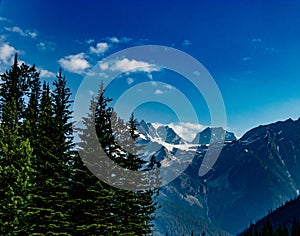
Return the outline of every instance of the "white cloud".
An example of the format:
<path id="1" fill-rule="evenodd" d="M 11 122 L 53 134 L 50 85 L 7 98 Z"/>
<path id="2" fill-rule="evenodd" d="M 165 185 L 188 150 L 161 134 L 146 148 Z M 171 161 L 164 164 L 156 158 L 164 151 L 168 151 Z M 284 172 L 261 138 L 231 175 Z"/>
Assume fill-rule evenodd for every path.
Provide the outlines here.
<path id="1" fill-rule="evenodd" d="M 86 61 L 85 54 L 83 53 L 78 53 L 80 54 L 66 56 L 63 58 L 59 59 L 59 64 L 66 70 L 73 73 L 81 74 L 83 73 L 91 66 L 87 60 Z"/>
<path id="2" fill-rule="evenodd" d="M 241 59 L 244 61 L 251 61 L 252 59 L 252 58 L 248 56 Z"/>
<path id="3" fill-rule="evenodd" d="M 0 21 L 4 21 L 9 22 L 9 20 L 8 19 L 4 17 L 0 17 Z"/>
<path id="4" fill-rule="evenodd" d="M 105 73 L 101 72 L 100 71 L 99 76 L 105 78 L 109 78 L 109 76 Z"/>
<path id="5" fill-rule="evenodd" d="M 107 70 L 109 66 L 108 63 L 102 63 L 99 65 L 101 70 Z"/>
<path id="6" fill-rule="evenodd" d="M 35 32 L 30 32 L 29 30 L 28 35 L 32 38 L 36 38 L 38 34 Z"/>
<path id="7" fill-rule="evenodd" d="M 150 64 L 146 62 L 134 60 L 130 60 L 127 58 L 122 58 L 124 59 L 116 60 L 109 65 L 110 64 L 105 63 L 100 64 L 100 68 L 104 70 L 106 70 L 108 69 L 112 71 L 128 72 L 134 72 L 141 71 L 149 73 L 155 71 L 159 71 L 160 69 L 156 66 L 152 64 Z"/>
<path id="8" fill-rule="evenodd" d="M 55 78 L 56 76 L 57 75 L 53 72 L 49 71 L 45 69 L 41 69 L 43 68 L 39 69 L 41 79 L 42 78 Z"/>
<path id="9" fill-rule="evenodd" d="M 116 37 L 112 37 L 108 39 L 110 40 L 109 41 L 112 43 L 118 43 L 121 41 Z"/>
<path id="10" fill-rule="evenodd" d="M 157 95 L 164 94 L 164 91 L 160 89 L 156 89 L 154 93 Z"/>
<path id="11" fill-rule="evenodd" d="M 114 36 L 115 37 L 107 37 L 107 41 L 109 41 L 111 43 L 116 43 L 114 44 L 121 43 L 127 43 L 133 40 L 131 39 L 133 38 L 125 37 L 118 38 Z"/>
<path id="12" fill-rule="evenodd" d="M 192 44 L 190 41 L 185 39 L 184 41 L 183 39 L 182 46 L 188 46 Z"/>
<path id="13" fill-rule="evenodd" d="M 254 38 L 250 41 L 257 43 L 263 42 L 262 41 L 262 39 L 260 38 Z"/>
<path id="14" fill-rule="evenodd" d="M 129 37 L 122 37 L 119 41 L 122 43 L 127 43 L 132 41 L 133 39 Z"/>
<path id="15" fill-rule="evenodd" d="M 163 86 L 167 89 L 174 89 L 174 87 L 168 84 L 166 84 Z"/>
<path id="16" fill-rule="evenodd" d="M 95 46 L 97 47 L 90 46 L 89 50 L 91 51 L 89 52 L 95 54 L 100 55 L 106 52 L 109 48 L 109 47 L 108 43 L 104 42 L 100 42 L 102 43 L 99 43 Z"/>
<path id="17" fill-rule="evenodd" d="M 7 36 L 5 35 L 0 35 L 0 42 L 2 42 L 6 40 Z"/>
<path id="18" fill-rule="evenodd" d="M 5 65 L 12 64 L 13 60 L 14 54 L 20 52 L 17 50 L 12 46 L 11 46 L 7 43 L 3 43 L 0 47 L 0 63 Z"/>
<path id="19" fill-rule="evenodd" d="M 91 44 L 95 42 L 95 40 L 91 38 L 89 40 L 88 38 L 85 42 L 88 44 Z"/>
<path id="20" fill-rule="evenodd" d="M 36 38 L 38 34 L 36 33 L 38 32 L 28 30 L 24 30 L 17 26 L 12 26 L 14 27 L 5 27 L 4 29 L 9 32 L 12 32 L 17 33 L 22 36 L 25 37 L 27 37 Z"/>
<path id="21" fill-rule="evenodd" d="M 200 124 L 187 122 L 175 122 L 177 123 L 174 123 L 166 124 L 175 131 L 178 135 L 182 137 L 186 140 L 188 141 L 192 141 L 195 137 L 197 133 L 205 129 L 207 127 L 205 126 Z"/>
<path id="22" fill-rule="evenodd" d="M 134 81 L 134 79 L 132 78 L 127 78 L 127 82 L 130 86 Z"/>
<path id="23" fill-rule="evenodd" d="M 46 41 L 45 42 L 41 42 L 37 43 L 37 48 L 41 51 L 51 50 L 51 51 L 55 50 L 56 44 L 54 42 Z"/>

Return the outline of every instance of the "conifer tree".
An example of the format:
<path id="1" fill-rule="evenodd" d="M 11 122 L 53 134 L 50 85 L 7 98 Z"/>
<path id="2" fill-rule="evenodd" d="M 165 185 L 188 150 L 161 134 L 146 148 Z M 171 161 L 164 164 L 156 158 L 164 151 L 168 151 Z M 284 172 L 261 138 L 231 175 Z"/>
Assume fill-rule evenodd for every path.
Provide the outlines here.
<path id="1" fill-rule="evenodd" d="M 28 69 L 27 81 L 28 87 L 27 96 L 29 100 L 27 105 L 25 109 L 24 118 L 25 122 L 23 123 L 27 124 L 23 128 L 23 133 L 30 139 L 32 146 L 33 149 L 37 149 L 38 124 L 39 114 L 39 106 L 41 91 L 41 85 L 39 75 L 39 74 L 36 70 L 34 65 L 33 67 L 29 68 Z"/>
<path id="2" fill-rule="evenodd" d="M 28 218 L 31 216 L 30 207 L 32 204 L 32 178 L 34 171 L 32 167 L 33 156 L 29 141 L 20 131 L 20 126 L 23 125 L 22 116 L 24 113 L 25 105 L 23 96 L 27 88 L 27 80 L 29 67 L 22 64 L 20 67 L 18 64 L 17 55 L 15 55 L 14 63 L 10 70 L 1 75 L 2 82 L 0 86 L 1 118 L 0 131 L 0 188 L 2 189 L 0 193 L 0 231 L 2 235 L 25 235 L 30 232 L 31 226 L 28 222 Z"/>
<path id="3" fill-rule="evenodd" d="M 35 214 L 32 218 L 33 222 L 40 222 L 34 226 L 33 232 L 37 234 L 66 235 L 72 235 L 71 231 L 70 212 L 68 203 L 70 192 L 69 186 L 71 171 L 71 124 L 69 120 L 71 112 L 69 109 L 71 101 L 69 100 L 70 92 L 66 85 L 66 79 L 61 76 L 61 70 L 54 84 L 54 91 L 51 93 L 49 85 L 43 84 L 42 96 L 40 106 L 40 112 L 38 120 L 38 146 L 36 152 L 37 157 L 36 168 L 38 173 L 36 176 L 36 186 L 35 205 L 34 210 Z"/>
<path id="4" fill-rule="evenodd" d="M 2 122 L 8 122 L 12 123 L 17 124 L 24 115 L 25 109 L 24 95 L 28 89 L 28 83 L 27 79 L 28 71 L 29 67 L 23 64 L 20 67 L 18 64 L 18 58 L 17 53 L 14 58 L 14 62 L 10 70 L 6 71 L 5 73 L 0 76 L 2 81 L 0 89 L 1 100 L 1 114 Z M 6 105 L 10 103 L 14 106 L 16 111 L 8 117 L 5 117 L 5 113 L 7 114 L 11 112 L 4 110 L 12 108 Z"/>
<path id="5" fill-rule="evenodd" d="M 97 99 L 91 102 L 89 117 L 83 119 L 85 128 L 81 130 L 81 138 L 82 142 L 80 146 L 81 151 L 85 152 L 90 155 L 89 160 L 85 160 L 85 164 L 90 168 L 94 168 L 98 165 L 105 165 L 102 159 L 108 157 L 121 167 L 131 170 L 136 171 L 142 170 L 142 166 L 145 162 L 136 155 L 135 151 L 139 149 L 136 145 L 135 141 L 137 137 L 136 122 L 133 116 L 127 124 L 122 119 L 118 118 L 109 106 L 110 99 L 106 97 L 105 98 L 103 84 L 101 84 Z M 109 235 L 144 235 L 151 232 L 151 225 L 152 215 L 155 209 L 152 198 L 153 192 L 143 191 L 135 192 L 112 187 L 100 180 L 98 180 L 88 186 L 84 196 L 88 196 L 84 202 L 88 202 L 90 198 L 94 201 L 102 202 L 102 206 L 105 210 L 104 211 L 98 207 L 93 209 L 89 208 L 84 215 L 92 216 L 89 223 L 93 222 L 93 227 L 86 225 L 84 226 L 85 230 L 91 229 L 90 233 L 95 232 L 100 229 L 103 233 L 105 231 Z M 97 146 L 94 142 L 99 142 L 107 157 L 92 156 L 96 154 L 95 150 L 89 150 L 89 148 Z M 118 177 L 120 179 L 115 179 L 113 175 L 113 169 L 110 169 L 110 173 L 111 181 L 122 184 L 122 180 Z M 139 183 L 132 184 L 144 184 L 145 188 L 149 187 L 149 181 L 146 179 Z M 95 127 L 97 137 L 92 137 L 90 132 Z M 102 212 L 102 217 L 98 218 L 94 217 L 97 213 Z M 97 187 L 97 196 L 94 192 Z M 101 170 L 106 169 L 101 166 Z"/>
<path id="6" fill-rule="evenodd" d="M 32 204 L 31 200 L 32 184 L 32 179 L 31 177 L 34 171 L 31 164 L 33 159 L 32 150 L 28 139 L 18 135 L 18 130 L 16 126 L 13 129 L 1 123 L 0 132 L 0 151 L 1 149 L 0 158 L 0 188 L 2 189 L 0 193 L 0 231 L 2 235 L 27 235 L 30 231 L 32 225 L 28 224 L 28 220 L 31 216 L 31 214 L 28 210 Z"/>
<path id="7" fill-rule="evenodd" d="M 75 230 L 77 235 L 119 235 L 120 233 L 119 229 L 111 210 L 113 206 L 114 188 L 113 188 L 96 177 L 96 176 L 88 170 L 97 167 L 101 161 L 101 157 L 97 156 L 98 152 L 95 148 L 99 144 L 98 137 L 101 137 L 102 145 L 111 143 L 110 128 L 109 118 L 111 110 L 108 106 L 109 99 L 103 96 L 103 86 L 101 86 L 98 96 L 95 101 L 93 98 L 90 105 L 90 112 L 87 117 L 83 117 L 83 124 L 84 128 L 79 128 L 78 130 L 81 141 L 79 146 L 82 160 L 81 160 L 78 155 L 74 162 L 74 170 L 72 180 L 72 198 L 78 207 L 73 208 L 73 221 L 75 224 Z M 93 136 L 95 127 L 95 124 L 98 135 Z"/>

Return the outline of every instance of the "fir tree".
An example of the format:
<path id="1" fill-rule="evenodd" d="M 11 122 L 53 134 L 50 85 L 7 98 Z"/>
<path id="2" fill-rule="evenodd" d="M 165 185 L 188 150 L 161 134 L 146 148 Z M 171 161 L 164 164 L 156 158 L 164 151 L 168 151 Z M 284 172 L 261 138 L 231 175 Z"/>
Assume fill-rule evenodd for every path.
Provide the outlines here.
<path id="1" fill-rule="evenodd" d="M 84 162 L 77 156 L 74 163 L 76 168 L 74 170 L 72 180 L 72 198 L 76 203 L 77 208 L 73 208 L 73 221 L 75 224 L 75 230 L 77 235 L 119 235 L 120 233 L 119 229 L 116 224 L 115 217 L 112 212 L 113 202 L 113 195 L 114 188 L 113 188 L 99 179 L 94 174 L 89 171 L 89 169 L 97 168 L 101 162 L 101 157 L 97 156 L 99 152 L 95 147 L 99 146 L 98 136 L 93 131 L 95 128 L 96 121 L 98 129 L 96 130 L 101 139 L 102 143 L 111 143 L 110 137 L 108 133 L 110 130 L 110 124 L 108 120 L 111 110 L 107 105 L 109 99 L 105 98 L 102 92 L 104 92 L 101 88 L 99 94 L 96 100 L 92 99 L 90 106 L 90 112 L 87 116 L 83 118 L 83 124 L 84 128 L 79 128 L 78 130 L 81 141 L 80 145 L 79 145 L 81 157 L 84 161 Z M 103 119 L 102 121 L 100 118 L 100 114 Z"/>
<path id="2" fill-rule="evenodd" d="M 28 224 L 28 218 L 32 215 L 29 210 L 32 203 L 32 178 L 34 171 L 32 166 L 33 156 L 29 141 L 20 131 L 20 126 L 22 126 L 22 115 L 24 115 L 24 109 L 25 105 L 23 96 L 27 88 L 27 82 L 29 67 L 23 64 L 20 66 L 18 65 L 17 54 L 13 65 L 9 71 L 1 75 L 2 82 L 0 86 L 1 115 L 0 136 L 0 187 L 2 190 L 0 194 L 0 231 L 2 235 L 25 235 L 29 233 L 32 225 Z"/>
<path id="3" fill-rule="evenodd" d="M 0 87 L 1 103 L 1 114 L 2 122 L 8 122 L 16 124 L 20 123 L 20 119 L 24 117 L 25 107 L 24 96 L 28 89 L 28 79 L 27 81 L 29 67 L 23 64 L 19 67 L 17 53 L 14 58 L 14 62 L 10 70 L 6 71 L 1 77 L 2 82 Z M 14 105 L 16 112 L 11 113 L 10 111 L 6 111 L 6 109 L 11 109 L 11 107 L 5 106 L 10 103 Z M 10 116 L 4 116 L 6 115 L 10 114 Z"/>
<path id="4" fill-rule="evenodd" d="M 33 232 L 37 234 L 71 235 L 70 209 L 68 203 L 70 192 L 69 188 L 71 171 L 71 124 L 69 120 L 71 112 L 69 109 L 71 101 L 69 100 L 70 92 L 66 86 L 66 82 L 65 78 L 60 76 L 61 72 L 54 83 L 54 90 L 51 94 L 49 85 L 43 84 L 42 96 L 40 106 L 40 112 L 38 120 L 38 135 L 37 137 L 38 143 L 36 151 L 37 158 L 36 167 L 38 173 L 36 177 L 34 217 L 32 217 L 32 222 L 40 222 L 34 226 Z"/>
<path id="5" fill-rule="evenodd" d="M 80 130 L 81 134 L 81 152 L 89 156 L 85 163 L 89 169 L 100 167 L 104 172 L 104 176 L 108 177 L 115 185 L 119 184 L 122 185 L 122 178 L 116 174 L 119 178 L 114 177 L 114 171 L 104 160 L 108 157 L 120 166 L 129 170 L 138 171 L 142 169 L 143 160 L 134 153 L 139 149 L 136 145 L 135 140 L 137 137 L 136 122 L 133 116 L 127 124 L 121 119 L 120 120 L 108 105 L 111 100 L 104 95 L 105 90 L 101 84 L 97 99 L 91 103 L 89 116 L 83 119 L 85 128 Z M 152 215 L 155 209 L 152 197 L 154 192 L 148 191 L 141 191 L 135 192 L 118 188 L 112 187 L 100 180 L 95 180 L 88 183 L 84 196 L 87 198 L 79 200 L 85 203 L 86 209 L 84 215 L 90 219 L 79 228 L 86 229 L 82 232 L 87 232 L 91 233 L 100 231 L 105 232 L 109 235 L 144 235 L 151 232 L 151 225 Z M 102 152 L 95 151 L 96 143 L 98 141 L 105 153 L 96 155 Z M 131 184 L 144 184 L 146 189 L 150 185 L 146 178 L 140 183 L 134 182 Z M 102 203 L 101 205 L 96 204 L 97 207 L 92 208 L 87 203 L 90 201 Z M 94 133 L 90 131 L 95 128 L 97 137 L 90 136 Z M 94 217 L 101 212 L 102 218 Z M 83 170 L 76 172 L 83 174 Z M 106 168 L 110 171 L 105 172 Z"/>

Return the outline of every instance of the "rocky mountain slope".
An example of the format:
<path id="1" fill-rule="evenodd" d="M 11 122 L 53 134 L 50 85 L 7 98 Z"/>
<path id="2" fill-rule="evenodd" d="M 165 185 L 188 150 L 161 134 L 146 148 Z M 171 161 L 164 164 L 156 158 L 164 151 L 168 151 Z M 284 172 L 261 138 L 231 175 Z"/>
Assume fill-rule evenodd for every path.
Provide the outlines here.
<path id="1" fill-rule="evenodd" d="M 166 142 L 166 135 L 152 136 L 148 139 L 149 143 L 155 143 L 155 140 L 165 140 L 159 143 L 160 148 L 154 153 L 165 166 L 169 166 L 176 152 L 182 154 L 176 158 L 176 163 L 180 163 L 184 157 L 193 154 L 193 160 L 185 171 L 177 178 L 162 188 L 158 201 L 162 207 L 158 210 L 156 224 L 157 235 L 163 235 L 167 232 L 171 235 L 179 235 L 192 231 L 200 233 L 204 231 L 211 235 L 218 235 L 218 232 L 227 232 L 234 234 L 239 232 L 249 225 L 249 221 L 254 221 L 265 215 L 270 209 L 274 209 L 289 199 L 298 196 L 300 185 L 300 121 L 289 120 L 255 128 L 246 133 L 241 139 L 235 141 L 234 134 L 226 132 L 227 141 L 216 163 L 207 175 L 200 177 L 198 173 L 206 150 L 210 130 L 205 130 L 198 134 L 199 139 L 189 144 L 175 135 Z M 142 135 L 147 135 L 154 130 L 148 125 L 149 131 Z M 154 135 L 159 135 L 156 128 Z"/>

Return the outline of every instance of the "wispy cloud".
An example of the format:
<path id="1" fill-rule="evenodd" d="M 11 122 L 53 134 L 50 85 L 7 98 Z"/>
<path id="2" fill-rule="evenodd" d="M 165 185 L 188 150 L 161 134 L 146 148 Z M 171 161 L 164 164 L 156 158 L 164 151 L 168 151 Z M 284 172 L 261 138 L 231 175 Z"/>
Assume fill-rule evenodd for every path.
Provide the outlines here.
<path id="1" fill-rule="evenodd" d="M 251 57 L 247 56 L 248 57 L 243 57 L 242 60 L 245 61 L 251 61 L 253 59 Z"/>
<path id="2" fill-rule="evenodd" d="M 121 41 L 116 37 L 111 37 L 107 39 L 112 43 L 118 43 Z"/>
<path id="3" fill-rule="evenodd" d="M 35 31 L 28 30 L 24 30 L 17 26 L 12 26 L 14 27 L 4 27 L 5 30 L 9 32 L 11 32 L 18 33 L 20 36 L 25 37 L 36 38 L 38 35 L 39 34 Z"/>
<path id="4" fill-rule="evenodd" d="M 171 90 L 169 89 L 174 89 L 174 87 L 172 85 L 166 84 L 165 83 L 164 88 Z"/>
<path id="5" fill-rule="evenodd" d="M 151 64 L 147 62 L 134 60 L 134 59 L 131 60 L 127 58 L 123 58 L 123 59 L 116 60 L 112 62 L 109 65 L 106 61 L 106 63 L 101 63 L 100 66 L 101 69 L 104 70 L 119 71 L 123 73 L 124 72 L 136 72 L 140 71 L 141 72 L 145 72 L 150 73 L 154 71 L 158 71 L 161 69 L 160 68 L 153 64 Z"/>
<path id="6" fill-rule="evenodd" d="M 84 41 L 88 44 L 91 44 L 95 42 L 95 40 L 91 38 Z"/>
<path id="7" fill-rule="evenodd" d="M 154 92 L 154 94 L 159 95 L 164 94 L 164 91 L 160 89 L 156 89 Z"/>
<path id="8" fill-rule="evenodd" d="M 85 73 L 86 71 L 86 69 L 90 68 L 91 65 L 89 63 L 86 58 L 86 55 L 83 53 L 78 53 L 80 54 L 65 56 L 65 57 L 58 60 L 59 64 L 66 70 L 72 73 L 81 74 Z"/>
<path id="9" fill-rule="evenodd" d="M 191 41 L 190 41 L 186 39 L 184 41 L 183 39 L 182 46 L 188 46 L 192 44 Z"/>
<path id="10" fill-rule="evenodd" d="M 0 17 L 0 21 L 10 22 L 10 20 L 4 17 Z"/>
<path id="11" fill-rule="evenodd" d="M 155 93 L 157 94 L 167 93 L 167 90 L 171 90 L 175 88 L 176 87 L 171 86 L 173 85 L 167 84 L 162 84 L 156 81 L 151 81 L 151 85 L 155 87 L 161 86 L 159 87 L 166 89 L 164 90 L 159 89 L 160 91 L 156 91 L 159 93 Z M 160 93 L 161 90 L 163 92 L 161 93 Z"/>
<path id="12" fill-rule="evenodd" d="M 262 39 L 260 38 L 254 38 L 250 40 L 253 42 L 258 43 L 262 42 Z"/>
<path id="13" fill-rule="evenodd" d="M 37 43 L 37 48 L 41 51 L 48 51 L 46 50 L 54 51 L 56 47 L 56 44 L 54 42 L 48 41 L 44 41 L 46 42 L 41 42 Z"/>
<path id="14" fill-rule="evenodd" d="M 108 52 L 109 46 L 109 44 L 105 42 L 100 42 L 102 43 L 97 43 L 96 47 L 90 46 L 89 50 L 91 52 L 89 53 L 100 55 L 104 54 L 107 50 Z"/>
<path id="15" fill-rule="evenodd" d="M 132 41 L 132 38 L 128 37 L 123 37 L 119 38 L 114 36 L 115 37 L 107 37 L 107 41 L 111 43 L 117 44 L 120 43 L 127 43 Z"/>
<path id="16" fill-rule="evenodd" d="M 131 85 L 134 81 L 134 79 L 130 77 L 128 78 L 126 79 L 128 80 L 126 80 L 129 85 Z"/>

